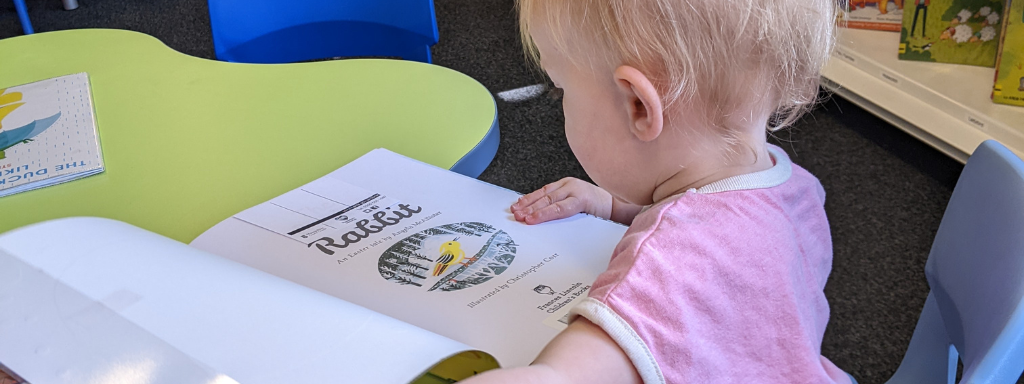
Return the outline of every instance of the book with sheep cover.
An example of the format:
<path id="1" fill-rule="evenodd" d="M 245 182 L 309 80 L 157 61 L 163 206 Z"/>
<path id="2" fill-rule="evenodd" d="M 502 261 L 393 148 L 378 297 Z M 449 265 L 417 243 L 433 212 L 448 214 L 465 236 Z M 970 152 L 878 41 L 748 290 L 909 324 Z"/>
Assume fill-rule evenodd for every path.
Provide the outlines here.
<path id="1" fill-rule="evenodd" d="M 37 224 L 0 234 L 0 324 L 0 362 L 31 383 L 113 382 L 127 374 L 143 375 L 149 383 L 205 382 L 210 383 L 350 382 L 355 383 L 449 383 L 498 366 L 525 366 L 567 325 L 568 310 L 586 295 L 593 281 L 603 271 L 626 227 L 585 214 L 532 226 L 515 221 L 508 209 L 517 193 L 378 149 L 327 175 L 222 221 L 186 245 L 117 221 L 95 218 L 69 218 Z"/>
<path id="2" fill-rule="evenodd" d="M 1024 0 L 1013 0 L 1008 2 L 1006 16 L 1003 27 L 1002 38 L 999 55 L 997 62 L 995 81 L 992 96 L 994 102 L 1013 105 L 1024 106 Z"/>
<path id="3" fill-rule="evenodd" d="M 903 18 L 898 59 L 994 67 L 999 43 L 1000 28 L 1004 11 L 1004 0 L 907 0 L 904 6 Z"/>
<path id="4" fill-rule="evenodd" d="M 90 92 L 89 80 L 86 73 L 78 73 L 11 87 L 0 89 L 0 197 L 48 186 L 100 173 L 104 170 Z"/>

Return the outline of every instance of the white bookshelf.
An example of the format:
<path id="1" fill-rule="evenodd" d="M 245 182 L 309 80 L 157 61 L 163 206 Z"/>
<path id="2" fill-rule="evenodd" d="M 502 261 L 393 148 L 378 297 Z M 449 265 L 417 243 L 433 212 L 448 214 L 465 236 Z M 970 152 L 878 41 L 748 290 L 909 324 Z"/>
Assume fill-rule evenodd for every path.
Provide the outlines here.
<path id="1" fill-rule="evenodd" d="M 992 138 L 1002 143 L 1024 158 L 1024 107 L 996 104 L 991 101 L 990 94 L 994 77 L 994 69 L 972 66 L 897 60 L 899 33 L 840 28 L 839 41 L 833 57 L 822 71 L 823 85 L 836 93 L 963 163 L 981 141 Z"/>

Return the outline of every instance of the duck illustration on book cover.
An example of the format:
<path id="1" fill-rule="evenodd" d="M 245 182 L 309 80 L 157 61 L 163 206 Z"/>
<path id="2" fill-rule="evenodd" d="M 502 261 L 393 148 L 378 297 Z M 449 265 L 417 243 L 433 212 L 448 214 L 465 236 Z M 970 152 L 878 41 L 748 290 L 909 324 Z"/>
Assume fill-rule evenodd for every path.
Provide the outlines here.
<path id="1" fill-rule="evenodd" d="M 60 112 L 46 118 L 35 120 L 17 128 L 4 129 L 3 120 L 6 116 L 25 104 L 23 101 L 23 94 L 20 92 L 10 92 L 6 89 L 0 89 L 0 161 L 6 158 L 5 150 L 19 144 L 26 144 L 32 141 L 32 139 L 53 125 L 60 117 Z"/>

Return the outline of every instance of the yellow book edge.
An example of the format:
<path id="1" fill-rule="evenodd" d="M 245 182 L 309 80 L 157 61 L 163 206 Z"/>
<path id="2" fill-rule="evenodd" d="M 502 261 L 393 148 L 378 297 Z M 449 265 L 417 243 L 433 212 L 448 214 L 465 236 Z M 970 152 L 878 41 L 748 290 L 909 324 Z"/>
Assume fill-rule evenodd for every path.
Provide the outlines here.
<path id="1" fill-rule="evenodd" d="M 481 351 L 473 350 L 462 352 L 447 358 L 438 363 L 429 369 L 422 375 L 410 383 L 415 384 L 431 384 L 454 383 L 482 372 L 500 367 L 496 359 L 491 355 Z"/>

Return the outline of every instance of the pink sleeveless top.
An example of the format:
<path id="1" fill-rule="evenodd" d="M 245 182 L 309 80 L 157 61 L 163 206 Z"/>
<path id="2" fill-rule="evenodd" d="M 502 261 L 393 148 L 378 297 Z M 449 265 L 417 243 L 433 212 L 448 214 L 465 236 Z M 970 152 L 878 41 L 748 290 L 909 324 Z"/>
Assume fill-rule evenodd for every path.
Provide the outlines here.
<path id="1" fill-rule="evenodd" d="M 829 228 L 824 209 L 824 190 L 816 178 L 792 162 L 779 147 L 768 146 L 775 165 L 765 171 L 728 178 L 659 202 L 638 215 L 616 248 L 606 271 L 598 277 L 585 300 L 572 309 L 573 316 L 583 316 L 604 329 L 628 355 L 646 383 L 850 383 L 849 377 L 820 353 L 821 342 L 830 314 L 823 290 L 831 268 L 832 252 Z"/>

